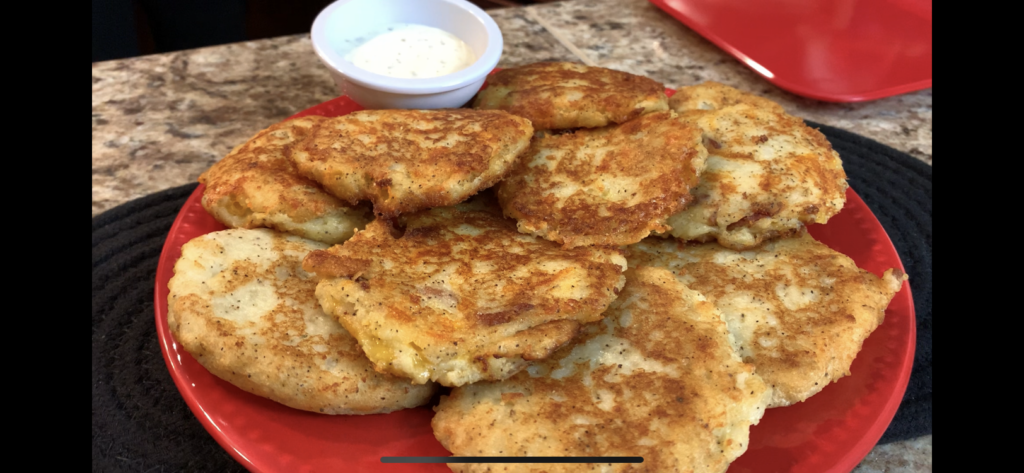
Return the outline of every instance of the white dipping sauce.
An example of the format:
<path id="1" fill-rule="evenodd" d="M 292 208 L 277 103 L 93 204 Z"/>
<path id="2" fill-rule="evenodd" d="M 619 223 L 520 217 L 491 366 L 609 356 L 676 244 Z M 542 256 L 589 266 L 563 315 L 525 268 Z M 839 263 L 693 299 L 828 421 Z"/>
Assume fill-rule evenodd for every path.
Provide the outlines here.
<path id="1" fill-rule="evenodd" d="M 441 29 L 415 24 L 397 24 L 386 26 L 386 32 L 375 36 L 349 52 L 345 58 L 361 68 L 375 73 L 398 78 L 427 78 L 440 76 L 456 72 L 470 66 L 476 59 L 476 55 L 461 39 Z"/>

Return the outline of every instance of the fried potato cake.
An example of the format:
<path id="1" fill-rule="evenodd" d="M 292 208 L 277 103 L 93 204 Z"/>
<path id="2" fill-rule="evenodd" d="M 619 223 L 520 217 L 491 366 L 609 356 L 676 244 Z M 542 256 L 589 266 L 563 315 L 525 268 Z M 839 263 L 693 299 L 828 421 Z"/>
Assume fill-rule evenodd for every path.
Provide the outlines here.
<path id="1" fill-rule="evenodd" d="M 680 122 L 673 111 L 648 114 L 619 125 L 535 138 L 527 152 L 507 178 L 499 184 L 497 194 L 505 214 L 517 220 L 519 231 L 536 235 L 562 244 L 568 248 L 586 245 L 625 245 L 638 242 L 653 231 L 667 232 L 666 219 L 682 209 L 691 200 L 690 189 L 696 185 L 707 154 L 703 144 L 701 131 L 694 125 Z"/>
<path id="2" fill-rule="evenodd" d="M 415 385 L 404 379 L 376 372 L 354 339 L 331 317 L 324 313 L 315 297 L 316 278 L 301 268 L 302 258 L 311 251 L 326 248 L 324 244 L 264 229 L 231 229 L 203 235 L 186 243 L 169 282 L 168 323 L 174 338 L 210 372 L 242 389 L 297 409 L 330 414 L 360 414 L 383 413 L 426 404 L 438 387 L 433 383 Z"/>
<path id="3" fill-rule="evenodd" d="M 523 368 L 529 360 L 543 359 L 577 335 L 582 324 L 598 320 L 624 283 L 625 259 L 618 248 L 579 248 L 565 251 L 554 243 L 516 232 L 515 222 L 480 208 L 480 201 L 453 207 L 437 208 L 407 216 L 404 235 L 394 237 L 389 226 L 378 219 L 345 243 L 324 251 L 314 251 L 304 260 L 304 267 L 322 277 L 316 292 L 323 309 L 336 317 L 358 341 L 377 370 L 411 378 L 416 384 L 432 380 L 451 387 L 486 380 L 504 379 Z"/>
<path id="4" fill-rule="evenodd" d="M 349 203 L 370 200 L 377 215 L 388 218 L 422 209 L 458 204 L 479 191 L 495 184 L 511 170 L 517 158 L 528 146 L 533 130 L 529 121 L 502 111 L 461 109 L 457 110 L 367 110 L 325 120 L 316 126 L 305 141 L 296 147 L 291 156 L 302 174 L 320 183 L 328 192 Z"/>
<path id="5" fill-rule="evenodd" d="M 729 106 L 739 104 L 747 104 L 757 108 L 778 112 L 784 112 L 783 108 L 777 103 L 766 98 L 742 91 L 714 81 L 709 81 L 697 85 L 680 87 L 668 101 L 669 108 L 678 113 L 697 110 L 717 110 Z"/>
<path id="6" fill-rule="evenodd" d="M 801 119 L 783 113 L 741 103 L 713 111 L 694 111 L 681 114 L 683 120 L 694 124 L 703 131 L 708 156 L 697 187 L 693 191 L 694 203 L 668 219 L 672 235 L 683 240 L 716 241 L 725 246 L 740 250 L 754 247 L 769 239 L 795 233 L 806 223 L 824 223 L 844 207 L 847 184 L 840 157 L 820 132 L 805 125 Z"/>
<path id="7" fill-rule="evenodd" d="M 667 98 L 662 84 L 645 77 L 610 69 L 565 62 L 542 62 L 502 70 L 489 77 L 485 86 L 478 94 L 473 103 L 473 108 L 503 110 L 530 119 L 536 130 L 600 127 L 615 123 L 623 123 L 646 113 L 667 110 Z"/>
<path id="8" fill-rule="evenodd" d="M 748 448 L 749 427 L 760 422 L 770 393 L 763 381 L 737 355 L 719 311 L 701 295 L 677 281 L 669 271 L 660 268 L 642 267 L 627 271 L 627 282 L 619 298 L 610 306 L 602 322 L 588 325 L 576 344 L 562 348 L 551 358 L 534 364 L 508 380 L 461 386 L 442 398 L 431 424 L 438 441 L 456 456 L 643 456 L 641 464 L 448 464 L 455 472 L 513 471 L 549 473 L 579 471 L 722 472 Z"/>
<path id="9" fill-rule="evenodd" d="M 345 204 L 319 187 L 317 183 L 299 175 L 289 156 L 292 147 L 306 137 L 314 126 L 326 119 L 317 115 L 279 123 L 261 131 L 247 142 L 239 146 L 199 177 L 199 182 L 206 185 L 201 202 L 204 208 L 221 223 L 231 228 L 246 228 L 267 227 L 330 244 L 339 243 L 350 237 L 356 229 L 364 227 L 372 218 L 371 210 L 365 205 L 356 206 Z"/>
<path id="10" fill-rule="evenodd" d="M 684 246 L 679 241 L 650 238 L 629 247 L 629 265 L 651 265 L 669 269 L 686 285 L 704 295 L 722 312 L 744 360 L 754 365 L 758 374 L 772 387 L 771 407 L 785 406 L 802 401 L 817 393 L 828 384 L 850 374 L 849 369 L 866 338 L 882 323 L 887 306 L 907 278 L 899 269 L 888 269 L 881 278 L 857 267 L 850 258 L 833 250 L 803 232 L 798 236 L 772 241 L 753 251 L 736 251 L 711 243 Z"/>

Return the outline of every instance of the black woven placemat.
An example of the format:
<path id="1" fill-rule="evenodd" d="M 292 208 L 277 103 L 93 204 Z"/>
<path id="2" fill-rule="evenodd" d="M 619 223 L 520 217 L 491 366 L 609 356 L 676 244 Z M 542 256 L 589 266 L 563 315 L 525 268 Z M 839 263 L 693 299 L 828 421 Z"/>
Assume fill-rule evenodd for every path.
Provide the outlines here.
<path id="1" fill-rule="evenodd" d="M 176 472 L 181 471 L 245 471 L 239 464 L 215 442 L 189 410 L 170 377 L 160 351 L 154 320 L 154 286 L 158 258 L 173 220 L 196 185 L 190 184 L 138 199 L 112 209 L 93 219 L 92 334 L 92 454 L 94 471 Z M 841 156 L 851 185 L 874 212 L 892 240 L 908 272 L 917 316 L 917 345 L 910 385 L 894 420 L 881 439 L 882 444 L 932 433 L 932 324 L 931 167 L 913 157 L 863 137 L 834 128 L 808 123 L 821 129 Z"/>

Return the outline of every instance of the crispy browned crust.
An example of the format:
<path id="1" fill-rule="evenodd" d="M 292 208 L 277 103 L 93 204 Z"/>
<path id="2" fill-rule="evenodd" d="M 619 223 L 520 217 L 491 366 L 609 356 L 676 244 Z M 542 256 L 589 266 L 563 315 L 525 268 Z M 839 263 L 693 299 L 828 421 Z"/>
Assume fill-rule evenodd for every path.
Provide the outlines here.
<path id="1" fill-rule="evenodd" d="M 501 111 L 457 109 L 453 110 L 367 110 L 325 120 L 317 125 L 291 155 L 301 174 L 318 182 L 330 193 L 349 203 L 365 200 L 372 201 L 375 214 L 388 218 L 423 209 L 456 204 L 501 180 L 512 167 L 519 155 L 528 145 L 534 130 L 528 120 Z"/>
<path id="2" fill-rule="evenodd" d="M 621 296 L 610 306 L 602 322 L 589 325 L 578 341 L 505 381 L 478 383 L 453 389 L 435 409 L 432 425 L 437 440 L 456 456 L 643 456 L 641 464 L 600 465 L 604 471 L 695 472 L 721 472 L 748 447 L 748 428 L 760 420 L 769 396 L 764 382 L 753 373 L 753 367 L 740 361 L 729 341 L 729 335 L 718 311 L 701 296 L 677 281 L 670 272 L 657 268 L 630 269 Z M 455 472 L 505 471 L 547 473 L 588 470 L 599 465 L 545 464 L 449 464 Z"/>
<path id="3" fill-rule="evenodd" d="M 620 125 L 535 138 L 513 172 L 499 184 L 497 194 L 505 214 L 516 219 L 521 232 L 534 234 L 562 244 L 567 248 L 588 245 L 625 245 L 637 242 L 654 231 L 662 232 L 671 229 L 664 223 L 668 217 L 684 208 L 691 200 L 690 189 L 696 186 L 707 153 L 701 141 L 701 131 L 695 126 L 680 122 L 672 111 L 648 114 Z"/>
<path id="4" fill-rule="evenodd" d="M 753 248 L 770 239 L 793 234 L 809 223 L 825 223 L 843 208 L 848 185 L 839 155 L 821 132 L 805 125 L 802 120 L 782 112 L 741 103 L 710 111 L 689 111 L 680 115 L 683 120 L 692 123 L 703 131 L 708 156 L 698 186 L 693 189 L 694 203 L 668 219 L 672 235 L 684 240 L 707 241 L 717 240 L 722 245 L 735 249 Z"/>
<path id="5" fill-rule="evenodd" d="M 320 304 L 356 337 L 377 369 L 423 382 L 429 379 L 451 386 L 489 379 L 502 379 L 523 368 L 527 360 L 542 359 L 574 337 L 581 324 L 597 320 L 624 282 L 625 261 L 619 249 L 601 248 L 560 249 L 559 245 L 516 232 L 515 223 L 488 211 L 474 210 L 475 203 L 457 207 L 438 208 L 407 216 L 405 233 L 397 239 L 386 224 L 377 220 L 344 244 L 308 255 L 303 266 L 324 278 L 316 290 Z"/>
<path id="6" fill-rule="evenodd" d="M 334 320 L 322 311 L 315 297 L 316 278 L 301 269 L 302 259 L 309 251 L 327 246 L 265 229 L 231 229 L 199 236 L 185 244 L 168 285 L 168 325 L 176 341 L 210 372 L 242 389 L 297 409 L 328 414 L 365 414 L 390 412 L 427 403 L 437 388 L 436 384 L 414 385 L 404 379 L 376 372 L 354 339 Z"/>
<path id="7" fill-rule="evenodd" d="M 202 200 L 203 207 L 220 222 L 229 227 L 242 228 L 268 227 L 331 244 L 339 243 L 352 235 L 355 229 L 363 227 L 372 217 L 368 207 L 348 205 L 321 189 L 317 183 L 300 175 L 288 155 L 295 144 L 305 138 L 313 127 L 326 119 L 316 115 L 279 123 L 261 131 L 248 141 L 235 149 L 199 177 L 199 182 L 206 185 Z"/>
<path id="8" fill-rule="evenodd" d="M 739 90 L 714 81 L 709 81 L 697 85 L 681 87 L 676 92 L 668 101 L 669 108 L 678 113 L 697 110 L 717 110 L 729 106 L 739 104 L 745 104 L 775 112 L 784 112 L 783 108 L 777 103 L 766 98 Z"/>
<path id="9" fill-rule="evenodd" d="M 687 285 L 703 294 L 720 309 L 734 336 L 744 360 L 753 364 L 757 373 L 774 389 L 770 407 L 784 406 L 807 399 L 829 384 L 849 374 L 849 369 L 864 341 L 883 321 L 887 306 L 907 277 L 901 271 L 889 269 L 880 278 L 857 267 L 850 258 L 833 250 L 803 232 L 795 237 L 771 241 L 756 250 L 740 252 L 725 248 L 715 243 L 685 245 L 677 241 L 652 238 L 629 247 L 629 267 L 648 265 L 670 269 Z"/>
<path id="10" fill-rule="evenodd" d="M 565 62 L 542 62 L 502 70 L 489 77 L 485 88 L 480 91 L 472 107 L 480 109 L 499 109 L 530 119 L 536 130 L 561 129 L 583 127 L 599 127 L 628 121 L 643 114 L 667 109 L 667 99 L 662 84 L 648 78 L 610 69 Z"/>

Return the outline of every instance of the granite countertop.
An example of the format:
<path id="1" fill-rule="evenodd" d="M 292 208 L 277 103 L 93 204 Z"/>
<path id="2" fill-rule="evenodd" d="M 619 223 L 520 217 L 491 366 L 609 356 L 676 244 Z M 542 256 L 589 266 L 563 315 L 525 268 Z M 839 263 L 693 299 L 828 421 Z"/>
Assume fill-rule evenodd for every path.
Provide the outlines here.
<path id="1" fill-rule="evenodd" d="M 122 203 L 157 191 L 197 181 L 199 174 L 258 131 L 301 110 L 337 96 L 334 83 L 313 52 L 308 34 L 301 34 L 92 64 L 92 211 L 94 216 Z M 861 103 L 826 103 L 793 95 L 776 87 L 703 38 L 645 0 L 572 0 L 564 2 L 489 11 L 504 34 L 505 45 L 499 68 L 546 60 L 565 60 L 618 69 L 650 77 L 672 88 L 713 80 L 771 98 L 797 116 L 867 136 L 932 164 L 932 89 Z M 932 470 L 932 436 L 876 447 L 854 472 L 923 472 Z"/>

